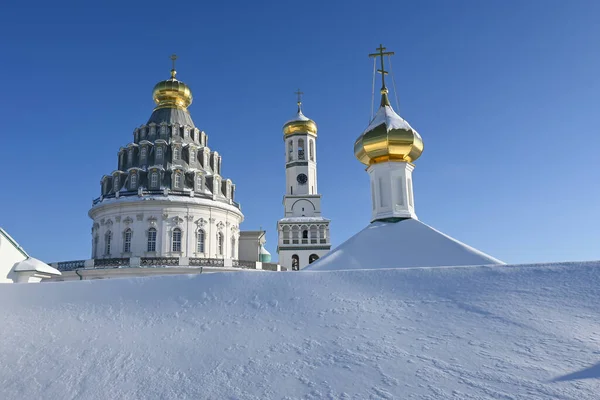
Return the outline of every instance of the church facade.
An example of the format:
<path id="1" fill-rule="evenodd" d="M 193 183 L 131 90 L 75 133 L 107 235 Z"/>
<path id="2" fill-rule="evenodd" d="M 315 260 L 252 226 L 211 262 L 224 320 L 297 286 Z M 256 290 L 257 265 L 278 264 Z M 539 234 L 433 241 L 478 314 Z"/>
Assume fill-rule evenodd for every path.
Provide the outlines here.
<path id="1" fill-rule="evenodd" d="M 244 218 L 238 203 L 234 201 L 235 186 L 231 180 L 222 176 L 222 158 L 217 152 L 208 148 L 208 135 L 196 127 L 187 108 L 193 102 L 192 92 L 186 84 L 176 79 L 176 73 L 174 65 L 170 79 L 157 83 L 152 93 L 156 105 L 148 121 L 133 131 L 133 140 L 118 151 L 117 168 L 109 174 L 103 176 L 100 182 L 101 196 L 94 201 L 88 215 L 93 219 L 92 232 L 92 259 L 135 257 L 190 257 L 232 259 L 238 258 L 239 226 Z"/>
<path id="2" fill-rule="evenodd" d="M 284 217 L 278 221 L 278 246 L 279 264 L 291 270 L 297 271 L 317 260 L 328 252 L 331 247 L 329 236 L 329 225 L 330 221 L 321 215 L 321 196 L 318 192 L 317 179 L 317 155 L 316 150 L 317 124 L 302 113 L 302 104 L 299 97 L 297 114 L 283 126 L 283 137 L 285 149 L 286 193 L 283 199 L 284 211 Z"/>

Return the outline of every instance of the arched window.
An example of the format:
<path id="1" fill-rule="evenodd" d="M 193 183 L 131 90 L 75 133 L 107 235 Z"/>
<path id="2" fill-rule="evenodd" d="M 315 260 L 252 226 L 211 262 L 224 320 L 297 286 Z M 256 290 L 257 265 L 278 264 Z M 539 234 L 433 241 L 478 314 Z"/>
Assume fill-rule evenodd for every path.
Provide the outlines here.
<path id="1" fill-rule="evenodd" d="M 235 259 L 235 252 L 236 242 L 235 237 L 232 236 L 231 239 L 231 258 L 234 259 Z"/>
<path id="2" fill-rule="evenodd" d="M 157 146 L 155 150 L 155 162 L 162 162 L 163 154 L 163 150 L 162 146 Z"/>
<path id="3" fill-rule="evenodd" d="M 292 161 L 293 159 L 293 151 L 294 153 L 293 144 L 293 140 L 289 140 L 288 143 L 288 161 Z"/>
<path id="4" fill-rule="evenodd" d="M 203 187 L 202 186 L 202 177 L 201 175 L 197 175 L 196 180 L 197 189 L 198 191 L 202 191 Z"/>
<path id="5" fill-rule="evenodd" d="M 319 256 L 315 254 L 311 254 L 309 257 L 309 264 L 310 264 L 319 259 Z"/>
<path id="6" fill-rule="evenodd" d="M 310 228 L 310 241 L 312 244 L 316 244 L 317 243 L 318 229 L 316 225 L 312 225 Z"/>
<path id="7" fill-rule="evenodd" d="M 156 247 L 157 231 L 155 228 L 150 228 L 148 231 L 147 251 L 150 252 L 154 252 L 156 251 Z"/>
<path id="8" fill-rule="evenodd" d="M 304 160 L 305 158 L 305 154 L 304 141 L 303 139 L 299 139 L 298 142 L 298 159 L 300 160 Z"/>
<path id="9" fill-rule="evenodd" d="M 118 175 L 114 177 L 114 190 L 115 192 L 119 190 L 120 180 L 119 176 Z"/>
<path id="10" fill-rule="evenodd" d="M 224 237 L 222 233 L 218 231 L 217 236 L 217 251 L 219 256 L 222 256 L 223 254 L 224 241 Z"/>
<path id="11" fill-rule="evenodd" d="M 124 241 L 123 252 L 126 253 L 130 253 L 131 251 L 132 231 L 132 230 L 128 228 L 128 229 L 125 230 L 124 235 Z"/>
<path id="12" fill-rule="evenodd" d="M 304 239 L 308 239 L 308 229 L 307 231 L 306 229 L 302 231 L 302 238 Z"/>
<path id="13" fill-rule="evenodd" d="M 205 253 L 205 234 L 204 230 L 200 229 L 197 234 L 197 252 L 200 253 Z"/>
<path id="14" fill-rule="evenodd" d="M 140 163 L 144 163 L 146 162 L 147 154 L 147 147 L 145 146 L 143 146 L 140 151 Z"/>
<path id="15" fill-rule="evenodd" d="M 133 163 L 134 149 L 132 148 L 130 148 L 128 152 L 128 164 L 130 167 Z"/>
<path id="16" fill-rule="evenodd" d="M 152 172 L 151 175 L 150 182 L 150 186 L 153 188 L 157 188 L 158 186 L 158 173 L 156 172 Z"/>
<path id="17" fill-rule="evenodd" d="M 132 173 L 130 177 L 130 188 L 132 189 L 136 189 L 137 185 L 137 175 L 136 173 Z"/>
<path id="18" fill-rule="evenodd" d="M 110 255 L 111 251 L 112 232 L 110 230 L 106 232 L 105 237 L 105 255 Z"/>
<path id="19" fill-rule="evenodd" d="M 292 229 L 292 244 L 298 244 L 299 242 L 299 227 L 297 226 L 293 226 Z"/>
<path id="20" fill-rule="evenodd" d="M 179 171 L 175 173 L 174 183 L 174 187 L 177 188 L 181 188 L 182 186 L 182 175 Z"/>
<path id="21" fill-rule="evenodd" d="M 298 271 L 299 269 L 299 256 L 295 254 L 293 255 L 292 256 L 292 271 Z"/>
<path id="22" fill-rule="evenodd" d="M 172 236 L 172 251 L 175 252 L 181 252 L 181 237 L 182 239 L 181 229 L 177 228 L 176 227 L 173 231 Z"/>
<path id="23" fill-rule="evenodd" d="M 311 161 L 314 161 L 314 142 L 311 138 L 311 140 L 309 140 L 309 156 Z"/>
<path id="24" fill-rule="evenodd" d="M 193 163 L 195 160 L 196 154 L 194 150 L 192 149 L 190 149 L 189 154 L 189 163 Z"/>

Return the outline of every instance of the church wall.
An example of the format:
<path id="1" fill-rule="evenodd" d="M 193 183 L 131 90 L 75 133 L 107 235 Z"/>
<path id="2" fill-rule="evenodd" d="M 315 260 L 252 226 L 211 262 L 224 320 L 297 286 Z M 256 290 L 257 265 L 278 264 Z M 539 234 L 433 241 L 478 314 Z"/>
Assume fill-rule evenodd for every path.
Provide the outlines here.
<path id="1" fill-rule="evenodd" d="M 23 250 L 19 248 L 18 244 L 2 230 L 0 230 L 0 283 L 12 283 L 17 281 L 17 275 L 12 271 L 15 264 L 26 259 L 27 255 Z"/>
<path id="2" fill-rule="evenodd" d="M 239 226 L 243 219 L 242 214 L 234 208 L 224 209 L 219 207 L 188 203 L 174 204 L 170 202 L 162 202 L 157 204 L 149 201 L 114 203 L 97 210 L 92 209 L 90 215 L 94 221 L 92 232 L 93 249 L 91 258 L 150 257 L 195 257 L 218 258 L 238 258 Z M 148 251 L 148 235 L 151 228 L 156 229 L 156 252 Z M 181 251 L 173 251 L 173 232 L 178 228 L 181 233 Z M 204 253 L 198 253 L 197 239 L 200 230 L 204 230 L 205 246 Z M 129 228 L 132 232 L 130 252 L 125 253 L 125 232 Z M 223 253 L 219 255 L 217 233 L 223 234 Z M 108 231 L 111 231 L 110 253 L 106 252 Z M 235 245 L 231 242 L 233 237 Z"/>

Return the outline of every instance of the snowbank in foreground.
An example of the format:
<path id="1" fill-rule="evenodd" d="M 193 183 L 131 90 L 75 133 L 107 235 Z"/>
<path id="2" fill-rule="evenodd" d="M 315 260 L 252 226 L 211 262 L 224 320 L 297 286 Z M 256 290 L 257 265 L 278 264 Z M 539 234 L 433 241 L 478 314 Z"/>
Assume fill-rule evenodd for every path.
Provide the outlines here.
<path id="1" fill-rule="evenodd" d="M 357 398 L 484 399 L 597 398 L 600 388 L 600 263 L 562 265 L 432 268 L 333 272 L 241 273 L 23 285 L 0 284 L 0 399 L 124 399 L 147 398 L 174 399 Z"/>

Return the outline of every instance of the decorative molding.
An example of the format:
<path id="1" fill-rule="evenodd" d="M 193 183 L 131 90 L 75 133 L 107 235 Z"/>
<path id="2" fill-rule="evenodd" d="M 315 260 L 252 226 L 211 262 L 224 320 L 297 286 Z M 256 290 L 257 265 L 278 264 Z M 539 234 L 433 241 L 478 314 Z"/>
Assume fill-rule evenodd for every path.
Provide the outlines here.
<path id="1" fill-rule="evenodd" d="M 202 228 L 203 227 L 204 227 L 207 221 L 202 218 L 199 218 L 196 222 L 197 225 Z"/>
<path id="2" fill-rule="evenodd" d="M 136 217 L 137 221 L 142 221 L 144 216 L 143 214 L 137 214 Z"/>
<path id="3" fill-rule="evenodd" d="M 115 219 L 116 222 L 120 222 L 121 220 L 121 216 L 116 216 Z"/>
<path id="4" fill-rule="evenodd" d="M 224 227 L 224 225 L 222 221 L 220 221 L 216 226 L 220 232 L 221 231 L 222 231 Z"/>
<path id="5" fill-rule="evenodd" d="M 108 219 L 105 224 L 109 226 L 112 226 L 113 224 L 113 223 L 111 219 Z"/>
<path id="6" fill-rule="evenodd" d="M 166 213 L 162 214 L 162 218 L 163 220 L 167 220 L 169 216 L 167 215 L 169 214 Z"/>
<path id="7" fill-rule="evenodd" d="M 214 218 L 209 218 L 209 222 L 212 223 L 213 223 L 217 220 Z"/>
<path id="8" fill-rule="evenodd" d="M 189 221 L 192 221 L 194 217 L 193 215 L 189 214 L 184 217 Z"/>
<path id="9" fill-rule="evenodd" d="M 122 221 L 127 225 L 128 225 L 132 223 L 133 223 L 133 219 L 129 216 L 128 216 Z"/>
<path id="10" fill-rule="evenodd" d="M 172 219 L 175 224 L 179 224 L 183 222 L 184 221 L 183 218 L 179 217 L 180 216 L 176 216 L 172 218 Z"/>

